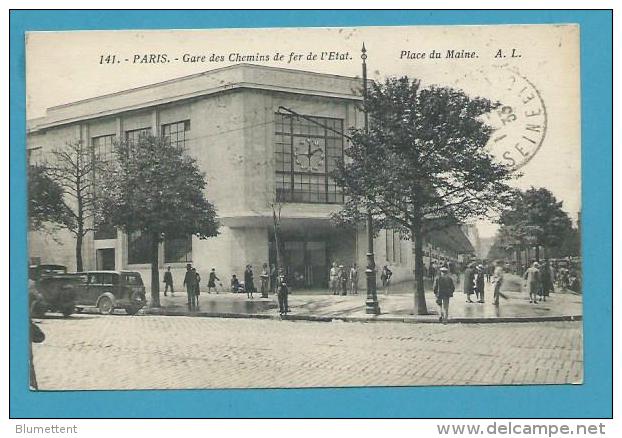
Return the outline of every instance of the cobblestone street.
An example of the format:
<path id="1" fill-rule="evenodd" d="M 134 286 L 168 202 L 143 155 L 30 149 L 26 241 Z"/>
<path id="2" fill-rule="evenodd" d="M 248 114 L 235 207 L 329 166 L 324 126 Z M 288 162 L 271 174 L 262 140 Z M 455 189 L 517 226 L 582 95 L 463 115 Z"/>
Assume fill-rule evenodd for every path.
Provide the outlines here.
<path id="1" fill-rule="evenodd" d="M 39 325 L 46 335 L 45 343 L 33 345 L 35 365 L 40 390 L 75 389 L 221 388 L 250 387 L 379 386 L 544 383 L 581 383 L 583 373 L 581 322 L 552 322 L 501 324 L 437 324 L 314 322 L 185 317 L 75 315 L 68 319 L 42 319 Z"/>

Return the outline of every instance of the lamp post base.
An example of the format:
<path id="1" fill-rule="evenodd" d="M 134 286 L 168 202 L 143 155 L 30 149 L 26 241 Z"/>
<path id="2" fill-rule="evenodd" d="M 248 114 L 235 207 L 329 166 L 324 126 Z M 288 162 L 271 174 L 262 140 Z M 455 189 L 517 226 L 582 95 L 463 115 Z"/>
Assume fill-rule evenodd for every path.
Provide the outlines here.
<path id="1" fill-rule="evenodd" d="M 379 315 L 380 313 L 380 308 L 378 302 L 373 300 L 366 300 L 366 314 Z"/>
<path id="2" fill-rule="evenodd" d="M 376 284 L 376 280 L 375 269 L 366 269 L 367 288 L 366 309 L 366 314 L 380 315 L 380 308 L 377 297 Z"/>

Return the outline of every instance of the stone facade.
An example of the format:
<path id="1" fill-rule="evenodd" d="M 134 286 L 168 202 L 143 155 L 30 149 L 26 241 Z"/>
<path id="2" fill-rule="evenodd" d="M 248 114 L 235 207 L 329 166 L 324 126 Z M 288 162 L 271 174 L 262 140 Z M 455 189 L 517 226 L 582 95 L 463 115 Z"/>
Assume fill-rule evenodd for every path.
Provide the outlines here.
<path id="1" fill-rule="evenodd" d="M 257 280 L 262 264 L 275 259 L 272 233 L 272 204 L 276 197 L 275 158 L 275 121 L 284 106 L 307 116 L 342 120 L 344 129 L 362 126 L 363 118 L 357 107 L 360 97 L 355 94 L 361 80 L 354 78 L 243 64 L 50 108 L 44 118 L 29 121 L 27 144 L 31 157 L 46 158 L 53 149 L 62 147 L 66 142 L 80 140 L 91 146 L 97 137 L 114 135 L 116 139 L 126 138 L 128 131 L 147 129 L 161 136 L 165 125 L 186 122 L 184 146 L 207 175 L 207 198 L 215 204 L 221 225 L 220 236 L 205 240 L 192 237 L 191 263 L 196 266 L 206 284 L 209 271 L 213 266 L 226 287 L 233 272 L 242 278 L 245 265 L 252 264 Z M 333 260 L 346 266 L 358 262 L 362 287 L 364 280 L 366 241 L 364 230 L 350 233 L 335 229 L 328 216 L 339 208 L 339 204 L 289 202 L 282 204 L 281 227 L 292 258 L 299 258 L 301 285 L 319 287 L 324 285 L 327 269 Z M 85 269 L 109 268 L 140 271 L 147 286 L 150 280 L 149 265 L 130 263 L 128 256 L 128 237 L 120 231 L 106 239 L 95 239 L 92 232 L 84 239 L 83 256 Z M 39 233 L 29 233 L 29 250 L 32 261 L 63 264 L 75 270 L 75 244 L 71 235 L 63 231 L 50 236 Z M 412 244 L 404 240 L 381 233 L 376 240 L 376 261 L 379 270 L 384 264 L 390 264 L 397 282 L 412 278 Z M 181 287 L 186 261 L 171 262 L 165 259 L 165 249 L 162 243 L 160 254 L 161 268 L 170 265 L 177 288 Z"/>

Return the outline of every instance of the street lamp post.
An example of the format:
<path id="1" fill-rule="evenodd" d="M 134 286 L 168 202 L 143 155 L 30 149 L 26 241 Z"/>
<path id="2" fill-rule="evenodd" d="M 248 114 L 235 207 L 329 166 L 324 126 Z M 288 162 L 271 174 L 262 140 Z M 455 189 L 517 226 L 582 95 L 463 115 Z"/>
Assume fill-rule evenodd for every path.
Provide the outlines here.
<path id="1" fill-rule="evenodd" d="M 367 256 L 366 279 L 367 283 L 366 314 L 380 314 L 380 309 L 377 297 L 376 280 L 376 273 L 374 255 L 374 246 L 373 225 L 372 218 L 371 207 L 368 203 L 367 207 L 366 228 L 368 245 Z M 364 114 L 364 130 L 367 135 L 369 132 L 368 124 L 367 101 L 367 70 L 366 61 L 367 57 L 366 50 L 364 42 L 361 51 L 363 84 Z M 367 171 L 367 153 L 365 159 L 365 167 Z"/>

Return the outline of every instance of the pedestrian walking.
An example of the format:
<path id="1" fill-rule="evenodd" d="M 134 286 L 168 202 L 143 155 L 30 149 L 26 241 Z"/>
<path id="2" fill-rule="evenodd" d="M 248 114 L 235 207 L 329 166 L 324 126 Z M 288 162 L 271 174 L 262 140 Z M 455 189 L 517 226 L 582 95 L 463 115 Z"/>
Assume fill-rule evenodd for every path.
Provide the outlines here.
<path id="1" fill-rule="evenodd" d="M 525 281 L 525 286 L 529 294 L 530 303 L 538 304 L 538 294 L 540 293 L 542 285 L 541 281 L 541 277 L 539 268 L 540 266 L 538 262 L 534 262 L 532 266 L 525 271 L 523 278 Z"/>
<path id="2" fill-rule="evenodd" d="M 478 303 L 484 303 L 484 297 L 485 275 L 485 270 L 484 266 L 480 264 L 477 267 L 475 274 L 475 278 L 474 282 L 476 298 Z"/>
<path id="3" fill-rule="evenodd" d="M 466 302 L 469 303 L 473 303 L 471 296 L 474 292 L 475 267 L 475 263 L 469 263 L 466 268 L 464 273 L 463 290 L 467 297 Z"/>
<path id="4" fill-rule="evenodd" d="M 267 262 L 263 264 L 262 272 L 260 276 L 261 280 L 261 297 L 264 298 L 268 298 L 269 283 L 270 277 L 270 273 Z"/>
<path id="5" fill-rule="evenodd" d="M 200 285 L 201 278 L 199 274 L 193 266 L 192 271 L 195 276 L 195 288 L 194 290 L 195 294 L 196 306 L 198 309 L 199 305 Z"/>
<path id="6" fill-rule="evenodd" d="M 188 303 L 188 309 L 191 311 L 196 309 L 196 298 L 195 294 L 196 280 L 196 274 L 192 270 L 191 264 L 187 264 L 186 268 L 187 270 L 184 277 L 183 286 L 186 287 Z"/>
<path id="7" fill-rule="evenodd" d="M 163 281 L 165 285 L 164 297 L 165 296 L 167 296 L 167 292 L 170 290 L 172 296 L 174 296 L 173 280 L 170 266 L 167 266 L 167 270 L 165 271 Z"/>
<path id="8" fill-rule="evenodd" d="M 329 290 L 333 295 L 337 295 L 338 291 L 339 270 L 337 265 L 336 262 L 333 262 L 331 268 L 329 272 Z"/>
<path id="9" fill-rule="evenodd" d="M 339 284 L 341 292 L 342 297 L 343 296 L 347 295 L 348 274 L 345 269 L 344 265 L 340 265 L 339 268 Z"/>
<path id="10" fill-rule="evenodd" d="M 246 269 L 244 275 L 244 282 L 245 290 L 247 294 L 247 298 L 254 299 L 253 294 L 255 290 L 253 276 L 252 266 L 250 265 L 246 265 Z"/>
<path id="11" fill-rule="evenodd" d="M 493 277 L 492 282 L 494 287 L 493 298 L 493 305 L 499 306 L 499 297 L 504 295 L 501 292 L 501 287 L 503 283 L 504 275 L 504 269 L 502 261 L 498 261 L 494 264 L 496 265 L 493 273 Z"/>
<path id="12" fill-rule="evenodd" d="M 491 282 L 492 275 L 494 270 L 494 265 L 490 263 L 488 263 L 485 268 L 486 274 L 486 282 L 489 283 Z"/>
<path id="13" fill-rule="evenodd" d="M 355 263 L 351 266 L 349 276 L 350 287 L 350 290 L 352 294 L 358 294 L 358 271 L 357 264 Z"/>
<path id="14" fill-rule="evenodd" d="M 381 274 L 381 280 L 382 284 L 385 289 L 385 295 L 388 295 L 391 282 L 392 272 L 387 265 L 384 265 Z"/>
<path id="15" fill-rule="evenodd" d="M 543 301 L 546 301 L 546 298 L 549 297 L 550 292 L 554 292 L 554 283 L 552 271 L 549 261 L 545 259 L 542 266 L 540 267 L 541 279 L 541 296 Z"/>
<path id="16" fill-rule="evenodd" d="M 430 262 L 428 271 L 429 275 L 429 276 L 432 282 L 434 282 L 437 272 L 435 263 L 431 261 Z"/>
<path id="17" fill-rule="evenodd" d="M 277 296 L 279 307 L 279 313 L 281 316 L 285 315 L 289 312 L 288 303 L 288 297 L 289 291 L 286 278 L 285 271 L 280 267 L 277 279 Z"/>
<path id="18" fill-rule="evenodd" d="M 208 293 L 211 294 L 211 289 L 213 288 L 218 295 L 218 290 L 216 286 L 216 281 L 218 281 L 222 287 L 222 285 L 219 279 L 216 274 L 215 268 L 212 268 L 209 275 L 208 282 Z"/>
<path id="19" fill-rule="evenodd" d="M 440 312 L 439 321 L 447 324 L 448 319 L 449 303 L 450 299 L 453 295 L 455 288 L 452 278 L 448 274 L 448 267 L 440 267 L 440 276 L 436 278 L 433 285 L 434 294 L 436 298 L 436 302 L 439 307 L 439 314 Z"/>

